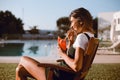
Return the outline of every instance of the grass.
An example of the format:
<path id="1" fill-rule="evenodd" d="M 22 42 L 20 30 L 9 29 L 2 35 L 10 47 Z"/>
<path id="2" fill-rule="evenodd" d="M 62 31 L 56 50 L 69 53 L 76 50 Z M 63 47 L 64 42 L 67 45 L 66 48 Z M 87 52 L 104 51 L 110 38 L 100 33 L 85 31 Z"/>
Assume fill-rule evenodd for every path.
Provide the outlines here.
<path id="1" fill-rule="evenodd" d="M 89 72 L 88 73 L 88 74 L 85 79 L 86 80 L 120 80 L 120 64 L 93 64 Z M 15 80 L 15 69 L 17 65 L 18 64 L 10 63 L 0 63 L 0 80 Z"/>
<path id="2" fill-rule="evenodd" d="M 93 64 L 92 67 L 89 72 L 87 76 L 86 75 L 86 80 L 120 80 L 120 64 Z"/>
<path id="3" fill-rule="evenodd" d="M 8 63 L 10 64 L 0 63 L 0 80 L 15 80 L 15 69 L 17 65 L 18 64 L 14 64 Z"/>

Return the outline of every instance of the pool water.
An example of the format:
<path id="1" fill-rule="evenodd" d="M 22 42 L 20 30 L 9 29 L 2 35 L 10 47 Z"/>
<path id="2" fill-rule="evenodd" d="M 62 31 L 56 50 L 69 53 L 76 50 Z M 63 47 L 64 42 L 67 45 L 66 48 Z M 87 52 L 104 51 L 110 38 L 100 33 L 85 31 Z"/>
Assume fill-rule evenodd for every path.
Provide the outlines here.
<path id="1" fill-rule="evenodd" d="M 7 41 L 3 43 L 0 43 L 0 56 L 23 56 L 38 57 L 51 56 L 55 56 L 59 55 L 57 53 L 57 41 L 55 40 L 29 40 L 27 41 Z"/>

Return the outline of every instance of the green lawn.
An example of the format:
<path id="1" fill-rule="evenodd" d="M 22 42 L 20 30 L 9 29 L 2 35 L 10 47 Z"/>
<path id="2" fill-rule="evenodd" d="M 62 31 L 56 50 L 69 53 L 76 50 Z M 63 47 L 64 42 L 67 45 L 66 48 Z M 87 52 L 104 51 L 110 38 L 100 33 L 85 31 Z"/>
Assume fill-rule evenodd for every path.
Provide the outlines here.
<path id="1" fill-rule="evenodd" d="M 120 64 L 93 64 L 92 67 L 89 72 L 88 75 L 87 75 L 85 80 L 120 80 Z M 12 64 L 14 63 L 10 64 L 12 63 L 7 64 L 3 63 L 0 63 L 0 80 L 15 80 L 15 69 L 17 65 L 18 64 Z"/>

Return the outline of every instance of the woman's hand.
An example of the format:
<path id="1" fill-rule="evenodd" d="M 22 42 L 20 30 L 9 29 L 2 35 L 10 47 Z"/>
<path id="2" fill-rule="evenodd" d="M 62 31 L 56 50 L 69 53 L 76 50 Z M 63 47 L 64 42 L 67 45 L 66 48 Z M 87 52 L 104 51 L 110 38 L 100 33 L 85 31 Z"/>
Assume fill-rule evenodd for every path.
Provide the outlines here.
<path id="1" fill-rule="evenodd" d="M 71 29 L 67 32 L 67 37 L 70 42 L 73 43 L 75 38 L 75 31 Z"/>
<path id="2" fill-rule="evenodd" d="M 60 47 L 58 43 L 58 53 L 60 56 L 61 58 L 62 56 L 64 53 L 64 52 Z"/>

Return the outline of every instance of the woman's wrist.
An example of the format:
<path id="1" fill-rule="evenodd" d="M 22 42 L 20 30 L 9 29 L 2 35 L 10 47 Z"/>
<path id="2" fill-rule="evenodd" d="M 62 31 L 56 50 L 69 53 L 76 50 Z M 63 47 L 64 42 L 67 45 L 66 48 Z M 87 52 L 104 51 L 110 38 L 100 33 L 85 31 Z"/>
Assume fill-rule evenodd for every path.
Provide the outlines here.
<path id="1" fill-rule="evenodd" d="M 74 40 L 69 40 L 69 43 L 72 44 L 74 43 Z"/>
<path id="2" fill-rule="evenodd" d="M 69 39 L 67 47 L 69 49 L 70 46 L 71 48 L 71 45 L 75 42 L 70 40 Z"/>

